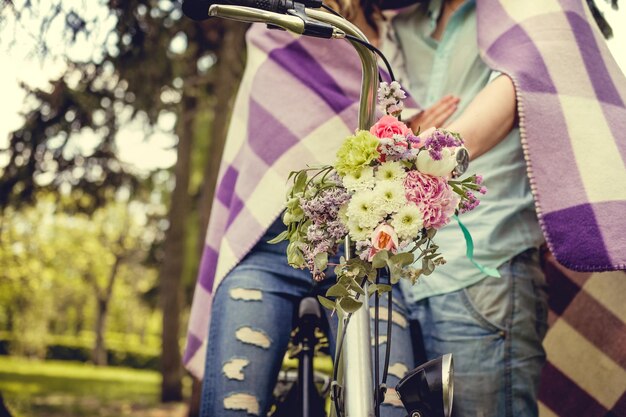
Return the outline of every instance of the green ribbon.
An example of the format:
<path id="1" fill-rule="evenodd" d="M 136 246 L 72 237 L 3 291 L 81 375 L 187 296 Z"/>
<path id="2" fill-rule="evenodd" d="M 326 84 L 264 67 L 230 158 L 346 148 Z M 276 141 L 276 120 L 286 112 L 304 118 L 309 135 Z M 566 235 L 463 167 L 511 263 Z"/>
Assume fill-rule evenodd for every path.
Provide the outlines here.
<path id="1" fill-rule="evenodd" d="M 466 227 L 461 221 L 457 215 L 454 215 L 454 217 L 458 223 L 463 233 L 466 243 L 466 256 L 470 261 L 474 265 L 482 272 L 488 276 L 500 278 L 501 276 L 499 272 L 496 268 L 487 267 L 477 262 L 474 258 L 474 247 L 473 240 L 469 231 Z"/>

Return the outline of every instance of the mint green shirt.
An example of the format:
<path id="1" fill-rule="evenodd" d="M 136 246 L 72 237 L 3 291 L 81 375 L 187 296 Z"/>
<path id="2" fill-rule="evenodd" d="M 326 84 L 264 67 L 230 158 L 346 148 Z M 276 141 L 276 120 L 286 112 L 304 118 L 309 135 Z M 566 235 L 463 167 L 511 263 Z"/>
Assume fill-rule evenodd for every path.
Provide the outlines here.
<path id="1" fill-rule="evenodd" d="M 482 88 L 498 75 L 485 64 L 480 57 L 477 43 L 475 0 L 469 0 L 462 4 L 451 17 L 439 42 L 431 38 L 441 7 L 441 0 L 433 0 L 428 4 L 422 4 L 394 18 L 390 34 L 399 43 L 404 64 L 400 71 L 403 85 L 423 108 L 427 108 L 448 93 L 460 97 L 459 108 L 454 115 L 459 116 Z M 516 127 L 495 147 L 469 164 L 468 174 L 482 174 L 488 193 L 480 196 L 481 202 L 477 209 L 459 216 L 471 233 L 474 241 L 476 261 L 490 267 L 498 267 L 526 249 L 540 246 L 544 239 L 538 223 L 526 171 L 519 131 Z M 429 276 L 422 276 L 414 287 L 402 280 L 402 288 L 408 302 L 415 302 L 428 297 L 458 290 L 480 281 L 486 276 L 465 257 L 466 244 L 458 224 L 454 221 L 438 231 L 435 240 L 447 261 Z"/>

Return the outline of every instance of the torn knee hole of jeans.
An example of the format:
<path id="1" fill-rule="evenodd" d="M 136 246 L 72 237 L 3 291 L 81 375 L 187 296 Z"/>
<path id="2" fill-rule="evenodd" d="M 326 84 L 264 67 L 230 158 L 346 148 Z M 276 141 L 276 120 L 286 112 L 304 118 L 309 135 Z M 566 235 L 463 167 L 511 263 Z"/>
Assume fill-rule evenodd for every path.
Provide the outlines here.
<path id="1" fill-rule="evenodd" d="M 382 345 L 386 343 L 387 341 L 387 336 L 385 335 L 379 335 L 378 340 L 378 345 Z M 371 345 L 373 348 L 376 344 L 376 340 L 375 337 L 372 337 L 371 340 Z"/>
<path id="2" fill-rule="evenodd" d="M 253 329 L 251 327 L 245 326 L 238 329 L 235 334 L 236 339 L 244 343 L 249 344 L 260 347 L 266 349 L 270 348 L 271 342 L 270 338 L 262 331 Z"/>
<path id="3" fill-rule="evenodd" d="M 394 388 L 388 388 L 385 394 L 383 405 L 387 405 L 395 407 L 403 407 L 403 405 Z"/>
<path id="4" fill-rule="evenodd" d="M 256 289 L 236 288 L 232 288 L 229 292 L 230 297 L 234 300 L 249 301 L 262 301 L 262 297 L 263 295 L 261 291 Z"/>
<path id="5" fill-rule="evenodd" d="M 225 376 L 229 379 L 243 381 L 245 377 L 243 370 L 250 362 L 248 359 L 242 358 L 232 358 L 224 364 L 222 370 Z"/>
<path id="6" fill-rule="evenodd" d="M 388 371 L 389 374 L 401 379 L 405 376 L 408 371 L 408 367 L 405 364 L 398 362 L 395 363 L 389 366 Z"/>
<path id="7" fill-rule="evenodd" d="M 257 398 L 252 395 L 244 393 L 233 393 L 225 397 L 223 402 L 224 404 L 224 408 L 230 410 L 243 410 L 250 414 L 259 416 L 260 411 L 260 407 Z"/>
<path id="8" fill-rule="evenodd" d="M 392 323 L 393 323 L 403 328 L 408 328 L 408 322 L 405 316 L 397 311 L 393 310 L 392 313 Z M 388 316 L 388 309 L 385 307 L 379 307 L 379 319 L 385 321 L 387 320 Z M 370 317 L 375 319 L 375 308 L 370 306 Z"/>

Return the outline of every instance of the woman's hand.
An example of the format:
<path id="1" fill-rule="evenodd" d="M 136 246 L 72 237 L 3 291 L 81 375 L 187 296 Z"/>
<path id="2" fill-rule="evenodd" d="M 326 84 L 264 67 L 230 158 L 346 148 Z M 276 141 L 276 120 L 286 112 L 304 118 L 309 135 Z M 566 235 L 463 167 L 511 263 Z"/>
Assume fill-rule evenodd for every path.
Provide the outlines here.
<path id="1" fill-rule="evenodd" d="M 444 123 L 454 114 L 457 109 L 460 98 L 450 95 L 446 95 L 430 107 L 422 111 L 411 119 L 407 121 L 407 124 L 414 133 L 419 129 L 424 130 L 425 128 L 434 127 L 438 128 L 443 127 Z"/>

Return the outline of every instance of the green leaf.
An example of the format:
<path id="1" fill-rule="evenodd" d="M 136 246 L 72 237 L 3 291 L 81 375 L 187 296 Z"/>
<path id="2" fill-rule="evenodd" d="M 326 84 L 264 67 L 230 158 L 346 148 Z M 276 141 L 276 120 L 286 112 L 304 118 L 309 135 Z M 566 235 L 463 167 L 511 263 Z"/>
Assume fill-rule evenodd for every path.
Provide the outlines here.
<path id="1" fill-rule="evenodd" d="M 322 271 L 326 270 L 328 262 L 328 253 L 326 252 L 319 252 L 314 258 L 314 263 L 315 267 L 318 271 Z"/>
<path id="2" fill-rule="evenodd" d="M 289 265 L 301 268 L 305 266 L 305 262 L 304 257 L 302 252 L 298 246 L 302 243 L 295 241 L 289 244 L 287 248 L 287 256 Z"/>
<path id="3" fill-rule="evenodd" d="M 390 278 L 391 284 L 395 284 L 399 282 L 401 278 L 402 268 L 397 266 L 398 265 L 390 265 L 389 269 L 390 271 Z"/>
<path id="4" fill-rule="evenodd" d="M 341 307 L 345 312 L 349 313 L 353 313 L 359 309 L 362 305 L 363 303 L 362 301 L 358 301 L 348 297 L 346 297 L 341 299 L 339 303 Z"/>
<path id="5" fill-rule="evenodd" d="M 389 252 L 385 250 L 384 250 L 375 254 L 371 262 L 373 267 L 378 269 L 383 267 L 387 265 L 387 261 L 389 258 Z"/>
<path id="6" fill-rule="evenodd" d="M 334 301 L 331 300 L 320 295 L 318 295 L 317 298 L 321 305 L 327 309 L 331 310 L 335 310 L 336 306 Z"/>
<path id="7" fill-rule="evenodd" d="M 392 291 L 392 286 L 387 284 L 378 284 L 378 290 L 379 294 L 381 294 Z"/>
<path id="8" fill-rule="evenodd" d="M 406 253 L 399 253 L 389 258 L 389 262 L 390 262 L 396 265 L 402 266 L 402 267 L 410 264 L 414 262 L 414 258 L 413 254 L 404 252 Z"/>
<path id="9" fill-rule="evenodd" d="M 368 297 L 370 297 L 379 289 L 378 284 L 370 284 L 368 287 Z"/>
<path id="10" fill-rule="evenodd" d="M 359 285 L 355 279 L 351 279 L 350 282 L 349 288 L 354 291 L 362 295 L 365 295 L 365 292 L 363 288 Z"/>
<path id="11" fill-rule="evenodd" d="M 340 284 L 335 284 L 328 289 L 326 293 L 326 296 L 331 297 L 339 297 L 348 296 L 349 292 L 345 287 Z"/>
<path id="12" fill-rule="evenodd" d="M 434 262 L 430 259 L 423 258 L 422 263 L 422 273 L 425 275 L 429 275 L 434 271 L 435 267 L 435 266 Z"/>
<path id="13" fill-rule="evenodd" d="M 301 170 L 296 176 L 294 181 L 293 192 L 294 193 L 304 192 L 305 187 L 307 179 L 307 175 L 306 170 Z"/>
<path id="14" fill-rule="evenodd" d="M 267 242 L 267 243 L 272 244 L 276 244 L 287 239 L 289 236 L 289 234 L 287 230 L 284 231 L 279 234 L 279 235 L 268 241 Z"/>

